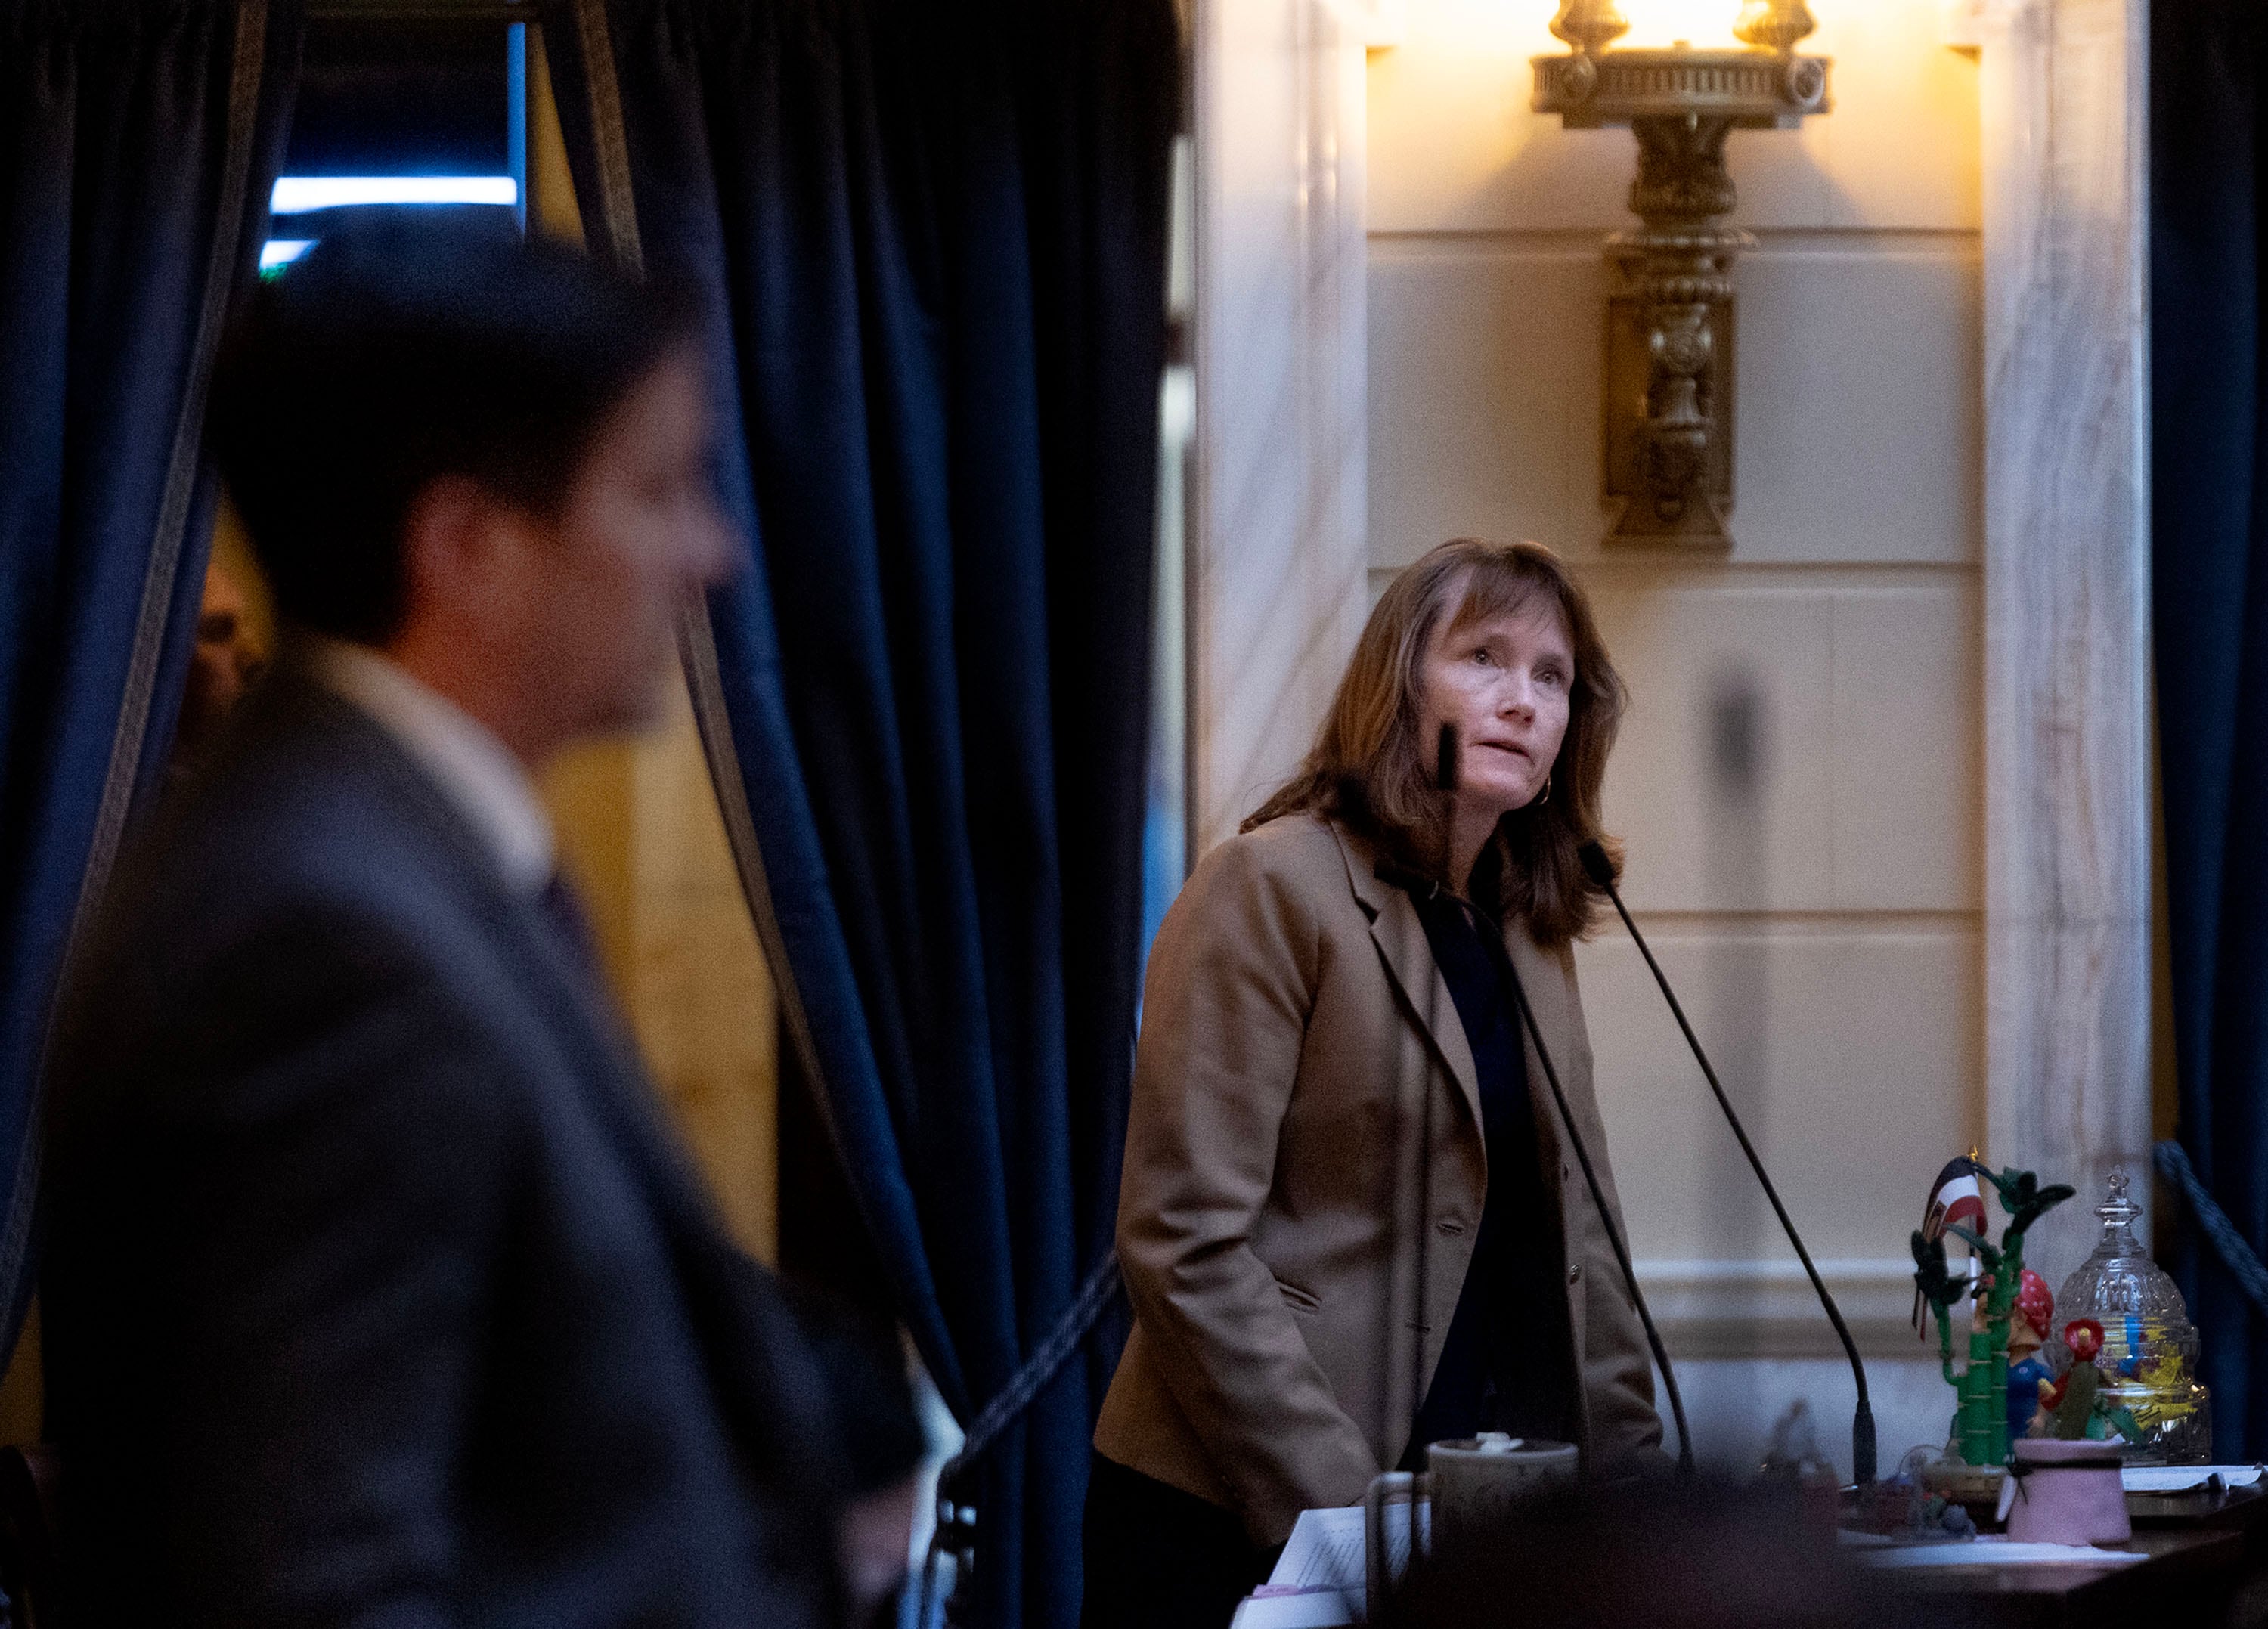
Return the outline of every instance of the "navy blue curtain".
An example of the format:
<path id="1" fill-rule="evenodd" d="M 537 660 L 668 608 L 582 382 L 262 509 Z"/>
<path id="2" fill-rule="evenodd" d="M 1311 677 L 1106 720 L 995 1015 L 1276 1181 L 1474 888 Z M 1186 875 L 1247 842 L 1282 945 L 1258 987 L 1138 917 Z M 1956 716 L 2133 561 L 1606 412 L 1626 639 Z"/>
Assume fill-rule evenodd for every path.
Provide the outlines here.
<path id="1" fill-rule="evenodd" d="M 2152 11 L 2152 151 L 2154 639 L 2181 1140 L 2198 1175 L 2255 1250 L 2268 1250 L 2268 511 L 2264 511 L 2262 309 L 2263 151 L 2264 19 L 2258 0 L 2159 0 Z M 2268 1453 L 2268 1327 L 2210 1240 L 2185 1224 L 2176 1266 L 2203 1338 L 2202 1378 L 2214 1393 L 2217 1457 L 2245 1462 Z"/>
<path id="2" fill-rule="evenodd" d="M 75 920 L 100 882 L 124 826 L 162 773 L 194 635 L 214 498 L 197 452 L 204 377 L 231 293 L 254 274 L 298 47 L 298 0 L 0 0 L 0 1352 L 11 1343 L 31 1275 L 24 1270 L 36 1179 L 37 1080 L 51 999 Z"/>
<path id="3" fill-rule="evenodd" d="M 895 1301 L 950 1407 L 969 1425 L 1060 1325 L 1112 1238 L 1138 976 L 1158 388 L 1162 364 L 1168 154 L 1181 77 L 1172 0 L 553 0 L 544 28 L 588 237 L 704 287 L 715 307 L 727 498 L 754 544 L 753 567 L 711 600 L 709 627 L 731 753 L 711 755 L 740 844 L 760 918 L 775 921 L 792 1011 Z M 1108 1332 L 1089 1338 L 971 1473 L 979 1517 L 975 1622 L 1070 1626 L 1078 1618 L 1078 1537 L 1092 1418 L 1116 1350 Z"/>

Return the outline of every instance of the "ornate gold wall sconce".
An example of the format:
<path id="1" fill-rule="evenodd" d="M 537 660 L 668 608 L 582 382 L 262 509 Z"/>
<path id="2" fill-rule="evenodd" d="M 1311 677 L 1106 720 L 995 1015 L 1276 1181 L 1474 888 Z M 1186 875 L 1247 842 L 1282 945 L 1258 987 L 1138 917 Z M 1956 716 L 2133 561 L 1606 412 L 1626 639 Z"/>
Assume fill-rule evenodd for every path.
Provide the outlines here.
<path id="1" fill-rule="evenodd" d="M 1752 236 L 1724 222 L 1737 201 L 1723 154 L 1733 129 L 1791 129 L 1828 108 L 1828 59 L 1797 55 L 1794 47 L 1816 26 L 1803 0 L 1742 0 L 1730 32 L 1740 48 L 1695 48 L 1683 39 L 1668 48 L 1609 48 L 1631 28 L 1613 0 L 1563 0 L 1550 29 L 1572 52 L 1533 59 L 1535 110 L 1559 114 L 1566 129 L 1631 128 L 1640 157 L 1629 202 L 1641 225 L 1609 237 L 1605 253 L 1617 276 L 1607 313 L 1603 494 L 1618 509 L 1607 541 L 1728 547 L 1733 491 L 1734 312 L 1732 266 Z"/>

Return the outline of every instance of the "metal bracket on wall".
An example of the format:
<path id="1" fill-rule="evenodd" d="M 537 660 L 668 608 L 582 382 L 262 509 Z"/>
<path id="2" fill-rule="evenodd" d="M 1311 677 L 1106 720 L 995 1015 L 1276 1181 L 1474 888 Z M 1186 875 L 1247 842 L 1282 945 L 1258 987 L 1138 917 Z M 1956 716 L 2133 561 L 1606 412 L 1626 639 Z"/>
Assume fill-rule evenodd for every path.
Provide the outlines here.
<path id="1" fill-rule="evenodd" d="M 1607 310 L 1602 495 L 1616 512 L 1607 542 L 1729 548 L 1733 496 L 1735 354 L 1734 261 L 1754 238 L 1723 223 L 1737 199 L 1723 156 L 1732 129 L 1793 128 L 1807 115 L 1827 111 L 1829 62 L 1792 50 L 1812 24 L 1800 0 L 1749 0 L 1735 33 L 1752 48 L 1741 50 L 1609 50 L 1606 46 L 1627 26 L 1609 0 L 1567 0 L 1553 32 L 1578 48 L 1572 55 L 1534 58 L 1534 110 L 1560 114 L 1567 129 L 1631 128 L 1640 151 L 1629 203 L 1640 227 L 1609 238 L 1605 254 L 1617 277 Z"/>
<path id="2" fill-rule="evenodd" d="M 1606 258 L 1616 269 L 1621 291 L 1609 299 L 1607 313 L 1602 490 L 1617 510 L 1608 541 L 1729 545 L 1734 482 L 1735 306 L 1731 271 L 1735 256 L 1756 241 L 1748 232 L 1720 224 L 1735 200 L 1721 153 L 1730 119 L 1670 116 L 1633 120 L 1642 157 L 1631 204 L 1645 225 L 1609 239 Z"/>

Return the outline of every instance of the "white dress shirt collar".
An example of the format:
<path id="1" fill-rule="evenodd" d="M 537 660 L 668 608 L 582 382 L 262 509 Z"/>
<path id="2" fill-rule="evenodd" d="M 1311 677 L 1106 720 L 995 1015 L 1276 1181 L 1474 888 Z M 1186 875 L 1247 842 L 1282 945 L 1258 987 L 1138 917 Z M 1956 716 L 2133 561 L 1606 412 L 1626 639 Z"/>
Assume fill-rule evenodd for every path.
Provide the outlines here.
<path id="1" fill-rule="evenodd" d="M 549 820 L 523 766 L 492 731 L 390 660 L 369 647 L 328 638 L 310 641 L 309 667 L 321 682 L 372 717 L 427 774 L 481 837 L 510 887 L 533 893 L 549 881 L 555 865 L 555 841 Z"/>

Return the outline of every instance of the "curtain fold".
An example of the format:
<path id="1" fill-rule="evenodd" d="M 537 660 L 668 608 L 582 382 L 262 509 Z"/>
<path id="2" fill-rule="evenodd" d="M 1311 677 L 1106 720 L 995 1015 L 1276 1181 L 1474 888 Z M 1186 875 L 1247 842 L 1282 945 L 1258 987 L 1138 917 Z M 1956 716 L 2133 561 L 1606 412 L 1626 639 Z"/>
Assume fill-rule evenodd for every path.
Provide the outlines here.
<path id="1" fill-rule="evenodd" d="M 2204 1183 L 2256 1251 L 2268 1249 L 2268 515 L 2263 514 L 2261 305 L 2263 18 L 2257 0 L 2160 0 L 2153 6 L 2151 144 L 2154 646 L 2180 1139 Z M 2185 1218 L 2176 1269 L 2203 1338 L 2202 1378 L 2214 1393 L 2216 1457 L 2237 1463 L 2268 1454 L 2268 1327 L 2209 1242 Z"/>
<path id="2" fill-rule="evenodd" d="M 0 0 L 0 1351 L 11 1340 L 31 1285 L 26 1262 L 36 1183 L 39 1070 L 54 987 L 74 930 L 100 888 L 129 819 L 161 778 L 195 631 L 215 493 L 198 450 L 205 380 L 232 292 L 254 275 L 299 48 L 299 0 Z"/>
<path id="3" fill-rule="evenodd" d="M 881 0 L 549 0 L 544 33 L 589 236 L 652 270 L 695 278 L 711 300 L 728 502 L 754 545 L 752 564 L 687 631 L 688 667 L 758 921 L 897 1306 L 947 1402 L 966 1426 L 1055 1330 L 1111 1242 L 1138 979 L 1157 397 L 1163 356 L 1167 165 L 1181 71 L 1172 0 L 985 0 L 962 8 Z M 1078 1540 L 1091 1419 L 1116 1351 L 1100 1338 L 1052 1381 L 977 1468 L 976 1622 L 1067 1626 L 1078 1618 Z"/>

